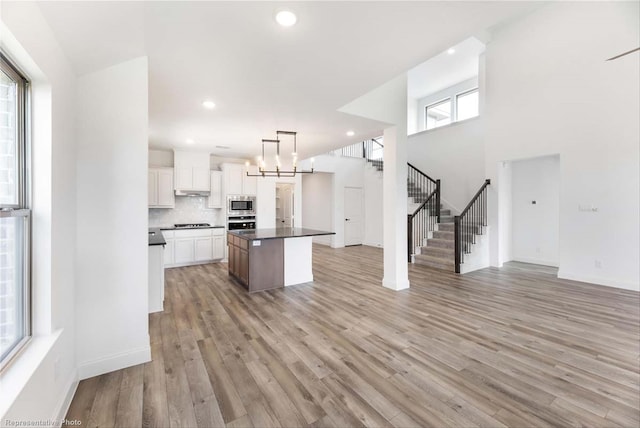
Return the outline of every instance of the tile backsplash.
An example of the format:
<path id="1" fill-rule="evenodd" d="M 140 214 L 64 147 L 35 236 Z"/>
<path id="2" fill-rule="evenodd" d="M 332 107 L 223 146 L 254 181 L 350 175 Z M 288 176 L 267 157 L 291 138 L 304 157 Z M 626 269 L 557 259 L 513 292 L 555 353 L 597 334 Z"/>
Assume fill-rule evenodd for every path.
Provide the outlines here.
<path id="1" fill-rule="evenodd" d="M 179 223 L 209 223 L 212 225 L 225 225 L 226 219 L 222 209 L 213 209 L 207 208 L 207 198 L 199 196 L 195 197 L 189 196 L 175 196 L 175 208 L 169 209 L 149 208 L 149 227 L 157 227 L 170 226 Z"/>

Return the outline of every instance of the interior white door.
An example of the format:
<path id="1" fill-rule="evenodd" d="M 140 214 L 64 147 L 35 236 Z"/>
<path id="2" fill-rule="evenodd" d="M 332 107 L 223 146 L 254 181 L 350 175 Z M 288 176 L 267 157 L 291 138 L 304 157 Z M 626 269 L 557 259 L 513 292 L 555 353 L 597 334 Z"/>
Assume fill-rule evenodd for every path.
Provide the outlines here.
<path id="1" fill-rule="evenodd" d="M 281 193 L 282 203 L 282 225 L 285 227 L 293 227 L 293 185 L 288 185 L 283 188 Z"/>
<path id="2" fill-rule="evenodd" d="M 363 233 L 363 209 L 362 188 L 349 187 L 345 187 L 344 192 L 344 220 L 345 246 L 358 245 L 362 245 Z"/>
<path id="3" fill-rule="evenodd" d="M 294 184 L 284 184 L 280 183 L 276 185 L 276 227 L 294 227 Z"/>

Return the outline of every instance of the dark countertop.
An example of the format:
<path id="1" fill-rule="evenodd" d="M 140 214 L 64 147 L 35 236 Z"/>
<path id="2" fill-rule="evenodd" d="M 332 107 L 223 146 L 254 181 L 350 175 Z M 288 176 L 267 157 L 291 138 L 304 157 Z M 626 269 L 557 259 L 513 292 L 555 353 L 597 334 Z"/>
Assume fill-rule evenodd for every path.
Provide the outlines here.
<path id="1" fill-rule="evenodd" d="M 161 232 L 161 228 L 149 228 L 149 246 L 162 245 L 166 245 L 166 242 Z"/>
<path id="2" fill-rule="evenodd" d="M 181 230 L 202 229 L 223 228 L 225 228 L 225 226 L 217 225 L 208 226 L 192 227 L 180 227 L 178 228 L 172 225 L 170 226 L 162 226 L 157 229 L 164 230 Z"/>
<path id="3" fill-rule="evenodd" d="M 332 232 L 303 228 L 276 228 L 274 229 L 261 229 L 239 230 L 232 230 L 228 232 L 243 239 L 252 240 L 281 239 L 288 238 L 306 237 L 328 235 L 333 235 L 336 233 Z"/>

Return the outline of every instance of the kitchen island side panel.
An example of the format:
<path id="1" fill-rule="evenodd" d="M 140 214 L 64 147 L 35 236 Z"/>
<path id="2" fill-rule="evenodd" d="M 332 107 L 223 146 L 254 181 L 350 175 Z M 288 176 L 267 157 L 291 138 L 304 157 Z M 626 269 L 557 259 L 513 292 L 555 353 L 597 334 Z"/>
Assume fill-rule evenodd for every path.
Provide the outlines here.
<path id="1" fill-rule="evenodd" d="M 284 285 L 287 286 L 311 282 L 313 281 L 312 262 L 312 237 L 299 237 L 297 238 L 283 239 L 284 243 Z"/>

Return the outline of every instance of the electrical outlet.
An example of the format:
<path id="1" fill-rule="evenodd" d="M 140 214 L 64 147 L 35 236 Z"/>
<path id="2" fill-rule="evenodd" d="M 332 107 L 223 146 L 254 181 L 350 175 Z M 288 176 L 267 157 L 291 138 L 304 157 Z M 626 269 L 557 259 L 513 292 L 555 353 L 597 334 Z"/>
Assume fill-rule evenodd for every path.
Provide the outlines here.
<path id="1" fill-rule="evenodd" d="M 602 263 L 601 261 L 596 259 L 594 262 L 595 268 L 600 269 L 602 268 Z"/>

